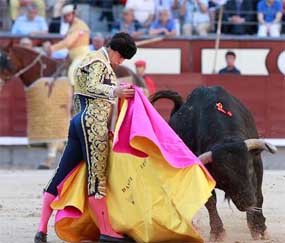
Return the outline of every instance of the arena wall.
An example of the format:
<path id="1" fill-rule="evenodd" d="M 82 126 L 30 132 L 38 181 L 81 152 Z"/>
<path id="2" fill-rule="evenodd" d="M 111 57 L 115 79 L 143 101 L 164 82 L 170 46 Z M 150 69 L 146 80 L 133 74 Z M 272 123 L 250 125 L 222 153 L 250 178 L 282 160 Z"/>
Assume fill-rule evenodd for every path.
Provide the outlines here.
<path id="1" fill-rule="evenodd" d="M 220 44 L 220 50 L 216 53 L 214 49 L 215 43 L 215 38 L 193 38 L 184 39 L 167 39 L 151 43 L 140 47 L 138 55 L 131 61 L 125 64 L 133 69 L 133 62 L 139 59 L 145 59 L 148 64 L 147 70 L 156 82 L 158 89 L 172 89 L 177 91 L 185 97 L 195 88 L 202 85 L 208 86 L 215 85 L 221 85 L 235 96 L 245 103 L 255 118 L 260 136 L 267 138 L 281 139 L 285 138 L 285 103 L 283 102 L 285 97 L 285 82 L 284 78 L 285 66 L 285 43 L 283 39 L 257 39 L 253 37 L 223 37 Z M 14 80 L 5 85 L 0 95 L 0 136 L 22 137 L 26 135 L 26 113 L 24 88 L 19 80 Z M 245 75 L 238 76 L 228 75 L 219 75 L 215 74 L 224 64 L 224 54 L 226 50 L 234 50 L 237 54 L 237 65 Z M 167 120 L 172 105 L 167 101 L 159 101 L 156 107 Z M 12 37 L 8 35 L 0 35 L 0 42 L 1 46 L 7 46 L 17 44 L 20 37 Z M 57 36 L 49 35 L 41 38 L 33 38 L 35 44 L 40 45 L 44 40 L 49 39 L 54 43 L 61 37 Z M 216 64 L 214 62 L 217 53 Z"/>

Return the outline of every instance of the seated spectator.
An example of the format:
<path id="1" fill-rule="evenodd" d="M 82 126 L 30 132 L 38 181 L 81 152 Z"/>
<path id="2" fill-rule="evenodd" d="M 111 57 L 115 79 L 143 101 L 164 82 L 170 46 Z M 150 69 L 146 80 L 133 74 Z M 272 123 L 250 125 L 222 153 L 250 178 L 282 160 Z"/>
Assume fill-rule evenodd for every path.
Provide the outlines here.
<path id="1" fill-rule="evenodd" d="M 240 75 L 241 74 L 240 70 L 238 70 L 235 66 L 236 54 L 234 52 L 230 51 L 228 51 L 225 56 L 226 62 L 226 64 L 227 66 L 219 71 L 219 74 L 236 74 Z"/>
<path id="2" fill-rule="evenodd" d="M 105 40 L 102 34 L 100 33 L 96 33 L 93 37 L 91 43 L 89 47 L 89 49 L 93 51 L 93 50 L 97 50 L 104 46 L 105 42 Z"/>
<path id="3" fill-rule="evenodd" d="M 32 49 L 32 50 L 42 54 L 46 54 L 43 48 L 38 46 L 34 46 L 34 45 L 31 39 L 27 37 L 23 37 L 25 38 L 21 38 L 19 42 L 19 44 L 20 46 L 25 48 Z"/>
<path id="4" fill-rule="evenodd" d="M 168 37 L 175 36 L 176 34 L 176 28 L 174 20 L 171 18 L 170 17 L 169 11 L 167 9 L 163 9 L 159 11 L 159 16 L 157 20 L 153 22 L 151 26 L 149 31 L 149 35 L 164 35 Z"/>
<path id="5" fill-rule="evenodd" d="M 16 19 L 16 18 L 24 14 L 24 11 L 27 6 L 31 4 L 36 4 L 38 7 L 39 16 L 45 17 L 45 1 L 43 0 L 9 0 L 10 10 L 11 18 L 14 22 Z"/>
<path id="6" fill-rule="evenodd" d="M 138 38 L 140 36 L 144 34 L 144 30 L 143 30 L 141 25 L 138 21 L 134 19 L 134 13 L 133 9 L 124 8 L 122 15 L 122 19 L 114 24 L 112 31 L 112 34 L 115 34 L 119 32 L 125 32 L 129 34 L 134 38 Z"/>
<path id="7" fill-rule="evenodd" d="M 258 21 L 259 25 L 258 30 L 258 36 L 261 37 L 271 36 L 272 37 L 279 37 L 280 35 L 281 28 L 282 10 L 282 5 L 280 1 L 278 0 L 261 0 L 258 4 Z"/>
<path id="8" fill-rule="evenodd" d="M 234 34 L 239 35 L 250 34 L 253 32 L 252 29 L 253 25 L 252 27 L 249 23 L 248 25 L 247 22 L 252 22 L 254 19 L 254 15 L 251 13 L 255 10 L 252 7 L 252 5 L 251 0 L 229 0 L 225 5 L 224 10 L 224 14 L 223 19 L 228 23 L 224 25 L 223 32 L 229 34 Z"/>
<path id="9" fill-rule="evenodd" d="M 145 73 L 146 67 L 146 62 L 142 60 L 139 60 L 135 62 L 136 73 L 144 82 L 147 89 L 148 90 L 144 90 L 144 92 L 146 95 L 147 96 L 154 94 L 156 91 L 156 86 L 152 78 L 151 78 Z"/>
<path id="10" fill-rule="evenodd" d="M 208 34 L 210 27 L 210 19 L 208 11 L 208 0 L 195 0 L 191 1 L 183 0 L 181 7 L 180 13 L 184 23 L 182 28 L 184 36 L 185 35 L 192 35 L 193 31 L 195 31 L 198 35 L 202 36 L 206 36 Z"/>
<path id="11" fill-rule="evenodd" d="M 27 7 L 27 12 L 25 15 L 21 16 L 18 17 L 12 27 L 12 34 L 25 35 L 31 35 L 42 34 L 47 33 L 48 27 L 46 22 L 44 18 L 38 15 L 38 11 L 37 6 L 38 5 L 32 4 L 28 6 Z"/>
<path id="12" fill-rule="evenodd" d="M 22 38 L 21 38 L 19 42 L 19 45 L 22 47 L 30 49 L 33 49 L 33 43 L 31 39 L 26 37 Z"/>
<path id="13" fill-rule="evenodd" d="M 150 25 L 153 21 L 155 13 L 155 0 L 127 0 L 126 4 L 126 8 L 135 10 L 134 11 L 134 16 L 137 21 L 145 28 L 149 28 Z"/>

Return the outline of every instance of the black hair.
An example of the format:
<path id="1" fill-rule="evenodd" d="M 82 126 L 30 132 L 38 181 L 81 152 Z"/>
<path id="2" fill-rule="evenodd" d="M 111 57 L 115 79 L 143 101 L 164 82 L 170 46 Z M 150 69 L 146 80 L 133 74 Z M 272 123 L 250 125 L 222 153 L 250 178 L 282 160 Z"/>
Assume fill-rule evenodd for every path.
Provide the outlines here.
<path id="1" fill-rule="evenodd" d="M 225 55 L 225 57 L 230 56 L 234 56 L 232 57 L 236 58 L 236 54 L 232 51 L 227 51 Z"/>
<path id="2" fill-rule="evenodd" d="M 111 39 L 107 46 L 108 47 L 115 51 L 118 51 L 122 57 L 126 59 L 130 59 L 136 54 L 137 48 L 134 40 L 129 34 L 122 32 L 115 34 Z"/>

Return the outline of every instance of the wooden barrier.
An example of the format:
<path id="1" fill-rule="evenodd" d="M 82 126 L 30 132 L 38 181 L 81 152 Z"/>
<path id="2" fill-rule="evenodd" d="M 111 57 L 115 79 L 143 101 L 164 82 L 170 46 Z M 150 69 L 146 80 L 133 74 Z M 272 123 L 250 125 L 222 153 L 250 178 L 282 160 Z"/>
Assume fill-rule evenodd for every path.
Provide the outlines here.
<path id="1" fill-rule="evenodd" d="M 250 76 L 212 75 L 202 75 L 202 54 L 203 49 L 214 49 L 215 38 L 199 38 L 195 37 L 191 38 L 165 39 L 158 42 L 145 42 L 144 49 L 151 48 L 180 49 L 181 55 L 180 73 L 171 75 L 169 74 L 159 74 L 151 75 L 155 81 L 159 89 L 171 89 L 176 90 L 185 97 L 195 88 L 202 85 L 210 86 L 213 85 L 220 85 L 224 87 L 245 104 L 253 114 L 258 128 L 259 133 L 262 137 L 271 138 L 285 138 L 285 105 L 284 101 L 285 95 L 285 84 L 284 77 L 280 71 L 278 65 L 278 59 L 285 48 L 285 44 L 284 39 L 269 39 L 271 38 L 258 39 L 254 37 L 230 37 L 221 37 L 220 47 L 226 49 L 256 49 L 261 50 L 266 49 L 268 53 L 264 58 L 265 66 L 268 71 L 268 75 L 259 76 L 255 75 Z M 26 136 L 26 113 L 25 100 L 22 83 L 14 81 L 6 85 L 0 95 L 0 136 Z M 157 105 L 158 109 L 166 119 L 168 115 L 172 105 L 169 101 L 160 101 Z M 0 36 L 0 44 L 3 46 L 18 43 L 19 37 Z M 50 35 L 47 37 L 33 38 L 34 43 L 39 44 L 48 38 L 53 42 L 57 41 L 59 37 Z"/>

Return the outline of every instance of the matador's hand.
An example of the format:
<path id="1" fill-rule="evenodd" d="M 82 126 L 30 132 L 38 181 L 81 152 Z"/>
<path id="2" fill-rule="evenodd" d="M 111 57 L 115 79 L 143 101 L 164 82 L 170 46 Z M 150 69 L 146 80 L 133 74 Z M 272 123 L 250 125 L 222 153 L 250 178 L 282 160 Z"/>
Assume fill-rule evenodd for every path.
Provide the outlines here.
<path id="1" fill-rule="evenodd" d="M 132 85 L 125 85 L 117 87 L 114 91 L 114 95 L 120 98 L 133 98 L 134 96 L 135 90 L 130 86 Z"/>

